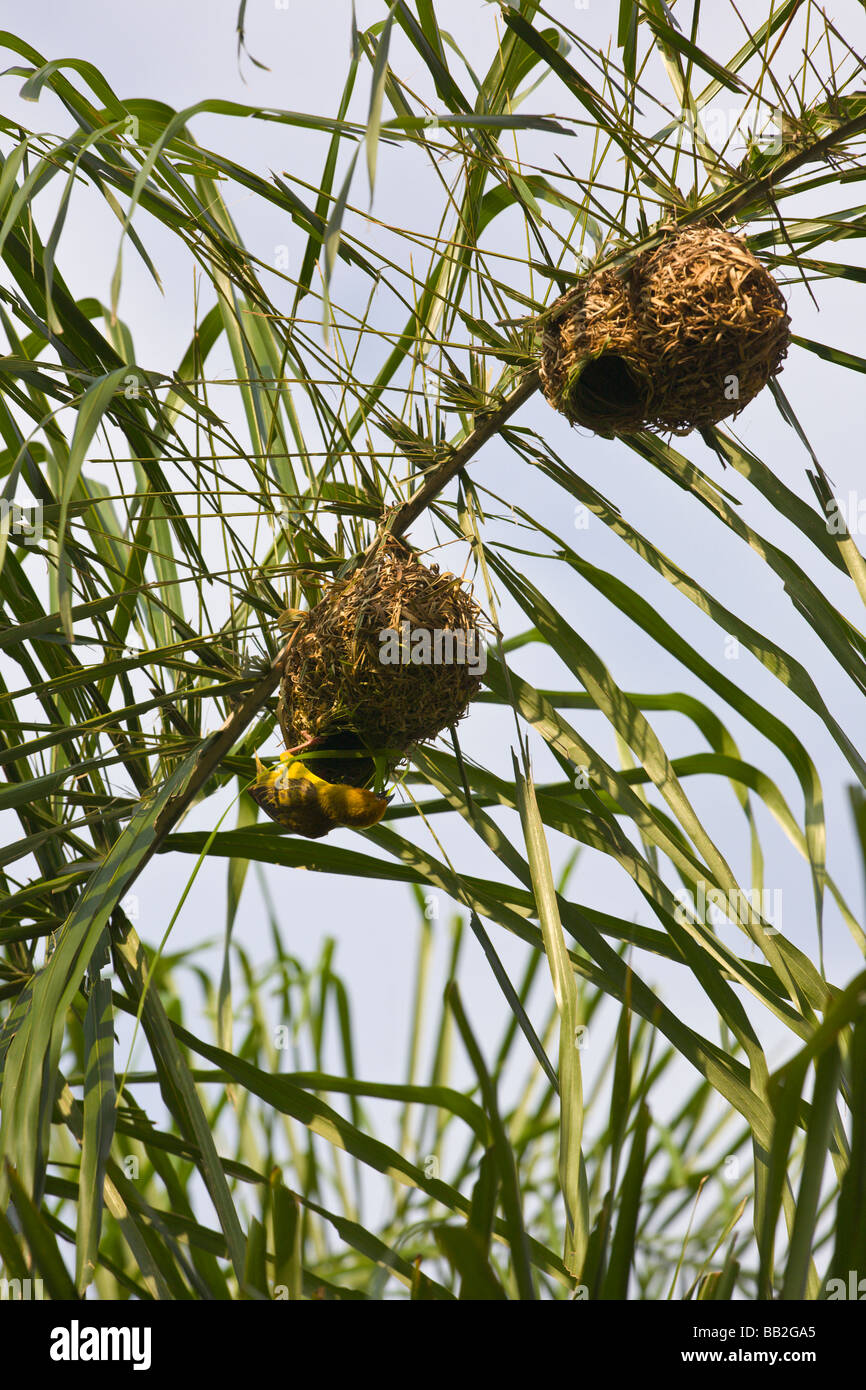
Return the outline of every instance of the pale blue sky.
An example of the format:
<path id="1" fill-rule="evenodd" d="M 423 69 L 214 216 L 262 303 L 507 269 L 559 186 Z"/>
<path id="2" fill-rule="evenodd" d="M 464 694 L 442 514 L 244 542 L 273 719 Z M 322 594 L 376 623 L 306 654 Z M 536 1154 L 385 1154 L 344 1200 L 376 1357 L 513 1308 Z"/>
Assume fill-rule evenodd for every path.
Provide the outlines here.
<path id="1" fill-rule="evenodd" d="M 150 0 L 146 7 L 119 6 L 106 0 L 45 1 L 15 16 L 16 30 L 48 58 L 84 57 L 101 70 L 121 98 L 156 97 L 180 109 L 209 97 L 332 115 L 336 110 L 349 53 L 349 0 L 250 0 L 247 11 L 248 48 L 271 68 L 263 72 L 245 58 L 239 74 L 235 45 L 236 0 Z M 849 732 L 863 727 L 862 698 L 841 675 L 768 569 L 697 504 L 624 446 L 572 430 L 538 398 L 524 408 L 516 422 L 541 431 L 556 450 L 674 561 L 758 630 L 765 630 L 809 669 L 832 712 Z M 385 1082 L 402 1080 L 418 915 L 405 886 L 357 884 L 298 871 L 274 870 L 267 874 L 290 951 L 312 964 L 325 934 L 338 938 L 336 967 L 350 987 L 358 1040 L 358 1074 Z M 731 661 L 723 634 L 595 520 L 586 531 L 575 529 L 572 503 L 493 440 L 471 466 L 477 481 L 532 511 L 589 559 L 633 585 L 706 656 L 796 730 L 819 766 L 826 797 L 830 868 L 857 914 L 862 912 L 863 884 L 850 826 L 845 785 L 853 778 L 820 722 L 745 651 Z M 687 690 L 706 698 L 739 741 L 741 754 L 774 777 L 801 822 L 803 801 L 793 774 L 775 750 L 575 577 L 551 563 L 528 562 L 528 571 L 604 660 L 623 690 Z M 781 381 L 840 496 L 862 487 L 866 414 L 861 379 L 792 347 Z M 120 313 L 132 328 L 140 364 L 170 372 L 188 344 L 194 292 L 190 263 L 145 215 L 136 222 L 164 279 L 163 295 L 127 248 Z M 325 135 L 208 115 L 192 122 L 197 139 L 268 176 L 286 168 L 316 185 L 326 149 Z M 839 608 L 862 627 L 862 613 L 852 585 L 816 555 L 741 477 L 726 471 L 695 435 L 678 446 L 737 500 L 744 520 L 803 564 Z M 91 194 L 75 194 L 57 262 L 75 292 L 108 298 L 118 228 Z M 442 193 L 418 152 L 382 145 L 373 212 L 379 218 L 428 230 L 437 223 Z M 815 937 L 809 870 L 759 804 L 768 888 L 783 888 L 783 931 L 814 959 Z M 795 333 L 857 352 L 862 344 L 862 310 L 855 287 L 840 281 L 819 285 L 820 314 L 800 284 L 786 289 Z M 765 392 L 733 425 L 737 434 L 812 506 L 805 452 Z M 717 779 L 692 778 L 686 786 L 694 805 L 744 885 L 750 876 L 748 830 L 729 788 Z M 151 945 L 159 940 L 194 860 L 175 854 L 153 862 L 137 886 L 139 931 Z M 216 861 L 202 871 L 172 934 L 171 949 L 221 935 L 224 919 L 226 861 Z M 652 920 L 630 881 L 599 856 L 585 850 L 572 886 L 575 899 L 605 911 Z M 474 66 L 484 72 L 494 53 L 496 5 L 439 0 L 437 12 Z M 460 976 L 466 1008 L 480 1038 L 498 1044 L 504 1005 L 479 949 L 469 941 Z M 279 212 L 231 191 L 230 207 L 250 248 L 270 263 L 284 244 L 294 256 L 300 238 Z M 479 705 L 460 731 L 472 756 L 507 774 L 514 731 L 510 716 Z M 688 1022 L 715 1037 L 709 1005 L 673 968 L 644 958 L 639 969 Z M 70 120 L 49 95 L 36 106 L 18 100 L 18 80 L 4 79 L 2 111 L 39 130 L 66 131 Z M 587 7 L 551 0 L 550 10 L 606 48 L 619 7 L 593 0 Z M 501 872 L 452 816 L 436 823 L 454 863 L 473 873 Z M 839 914 L 827 904 L 826 957 L 829 978 L 844 984 L 859 964 Z M 585 134 L 569 140 L 545 133 L 520 144 L 555 175 L 557 155 L 581 169 L 589 155 Z M 270 949 L 251 873 L 235 932 L 263 966 Z M 514 666 L 539 686 L 575 687 L 565 670 L 535 646 L 515 655 Z M 700 751 L 699 737 L 677 716 L 661 714 L 650 719 L 671 755 Z M 370 287 L 340 263 L 333 284 L 337 303 L 362 310 Z M 741 43 L 719 5 L 703 44 L 720 60 Z M 571 721 L 615 763 L 616 743 L 600 715 L 571 714 Z M 844 31 L 864 48 L 862 7 L 842 2 L 826 7 Z M 792 1039 L 755 1005 L 751 1012 L 775 1062 Z M 563 90 L 549 80 L 525 105 L 535 113 L 562 114 Z M 419 63 L 395 34 L 394 63 L 408 82 L 424 83 Z M 518 258 L 525 248 L 516 220 L 504 219 L 495 245 Z M 524 948 L 491 927 L 504 961 L 517 970 Z M 852 239 L 834 247 L 829 257 L 864 265 L 863 246 Z M 365 120 L 369 73 L 362 70 L 350 115 Z M 362 27 L 386 14 L 378 0 L 356 6 Z M 369 200 L 361 158 L 351 198 L 363 210 Z M 211 375 L 232 375 L 228 353 L 222 346 L 209 363 Z M 212 824 L 211 803 L 192 811 L 183 828 Z M 501 617 L 507 635 L 525 626 L 506 601 Z M 536 773 L 540 781 L 555 768 L 536 743 Z M 423 828 L 402 820 L 398 828 L 432 849 Z M 362 838 L 342 831 L 332 841 L 366 851 Z M 553 834 L 552 857 L 562 863 L 569 845 Z M 448 550 L 446 567 L 460 570 L 465 559 Z M 212 402 L 219 410 L 231 394 L 214 389 Z M 801 208 L 826 207 L 826 191 Z M 423 524 L 411 533 L 417 544 L 430 536 Z M 507 821 L 518 844 L 519 824 Z"/>

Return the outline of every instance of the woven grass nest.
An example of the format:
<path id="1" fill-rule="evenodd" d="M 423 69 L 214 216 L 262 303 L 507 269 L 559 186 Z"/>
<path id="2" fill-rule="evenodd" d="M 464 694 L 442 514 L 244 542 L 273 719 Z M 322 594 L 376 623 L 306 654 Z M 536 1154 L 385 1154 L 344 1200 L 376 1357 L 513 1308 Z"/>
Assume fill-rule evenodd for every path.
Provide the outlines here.
<path id="1" fill-rule="evenodd" d="M 739 413 L 781 368 L 790 337 L 786 302 L 775 281 L 740 238 L 718 227 L 700 225 L 669 234 L 657 249 L 640 254 L 624 272 L 602 267 L 557 301 L 542 335 L 540 375 L 545 397 L 572 422 L 611 438 L 645 428 L 682 435 Z"/>
<path id="2" fill-rule="evenodd" d="M 287 748 L 314 737 L 312 769 L 327 780 L 361 786 L 373 779 L 374 762 L 363 754 L 387 750 L 387 765 L 392 769 L 414 744 L 431 739 L 460 719 L 482 684 L 476 659 L 424 661 L 422 652 L 406 640 L 418 632 L 454 634 L 466 652 L 483 652 L 482 612 L 467 588 L 454 576 L 420 562 L 406 546 L 388 537 L 373 558 L 344 580 L 336 582 L 324 598 L 300 620 L 287 654 L 277 712 Z M 381 634 L 398 633 L 406 660 L 393 661 L 395 639 Z M 456 650 L 448 636 L 439 651 Z M 383 651 L 390 651 L 392 660 L 382 661 Z"/>

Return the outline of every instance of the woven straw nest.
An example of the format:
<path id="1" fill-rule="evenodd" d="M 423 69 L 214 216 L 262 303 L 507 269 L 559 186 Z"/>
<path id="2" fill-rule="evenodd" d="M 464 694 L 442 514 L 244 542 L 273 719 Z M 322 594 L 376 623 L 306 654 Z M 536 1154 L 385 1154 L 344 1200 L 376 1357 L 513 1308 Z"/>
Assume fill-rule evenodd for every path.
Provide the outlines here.
<path id="1" fill-rule="evenodd" d="M 640 254 L 623 273 L 610 268 L 597 271 L 558 301 L 543 330 L 540 375 L 545 397 L 570 420 L 611 438 L 645 428 L 682 435 L 739 413 L 780 369 L 790 338 L 786 302 L 772 277 L 738 236 L 705 224 L 670 234 L 656 250 Z"/>
<path id="2" fill-rule="evenodd" d="M 328 780 L 363 786 L 374 776 L 374 762 L 363 753 L 384 752 L 392 769 L 414 744 L 431 739 L 460 719 L 481 685 L 477 661 L 455 659 L 438 661 L 411 658 L 413 646 L 404 639 L 420 630 L 463 635 L 464 652 L 482 651 L 481 609 L 457 577 L 421 563 L 407 547 L 388 537 L 373 557 L 346 579 L 335 583 L 324 599 L 301 618 L 288 650 L 277 713 L 288 748 L 315 737 L 313 771 Z M 395 639 L 381 634 L 400 634 L 402 659 L 394 662 Z M 454 653 L 455 647 L 448 638 L 440 650 Z M 383 661 L 383 652 L 390 652 L 392 659 Z"/>

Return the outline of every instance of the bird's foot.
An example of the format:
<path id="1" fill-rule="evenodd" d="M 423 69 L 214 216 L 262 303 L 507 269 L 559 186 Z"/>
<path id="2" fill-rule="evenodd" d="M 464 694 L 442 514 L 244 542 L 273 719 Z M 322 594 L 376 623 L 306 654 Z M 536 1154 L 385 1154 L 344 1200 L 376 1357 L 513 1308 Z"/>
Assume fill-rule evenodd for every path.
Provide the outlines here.
<path id="1" fill-rule="evenodd" d="M 287 750 L 280 754 L 280 761 L 287 761 L 296 755 L 316 746 L 320 741 L 319 736 L 307 735 L 301 743 L 292 748 Z"/>

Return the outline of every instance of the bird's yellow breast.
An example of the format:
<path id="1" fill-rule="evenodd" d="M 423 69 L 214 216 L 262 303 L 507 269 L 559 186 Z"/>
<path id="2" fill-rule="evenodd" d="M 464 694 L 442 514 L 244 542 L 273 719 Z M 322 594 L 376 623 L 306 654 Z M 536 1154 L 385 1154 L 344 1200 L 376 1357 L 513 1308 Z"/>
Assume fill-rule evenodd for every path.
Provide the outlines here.
<path id="1" fill-rule="evenodd" d="M 387 806 L 387 799 L 365 789 L 336 784 L 322 783 L 319 788 L 319 798 L 327 815 L 337 824 L 359 828 L 368 828 L 380 821 Z"/>
<path id="2" fill-rule="evenodd" d="M 280 762 L 274 769 L 265 769 L 257 758 L 257 777 L 249 792 L 259 806 L 275 821 L 290 832 L 312 838 L 320 838 L 336 827 L 368 828 L 381 821 L 389 799 L 365 789 L 327 782 L 312 773 L 298 760 Z"/>

